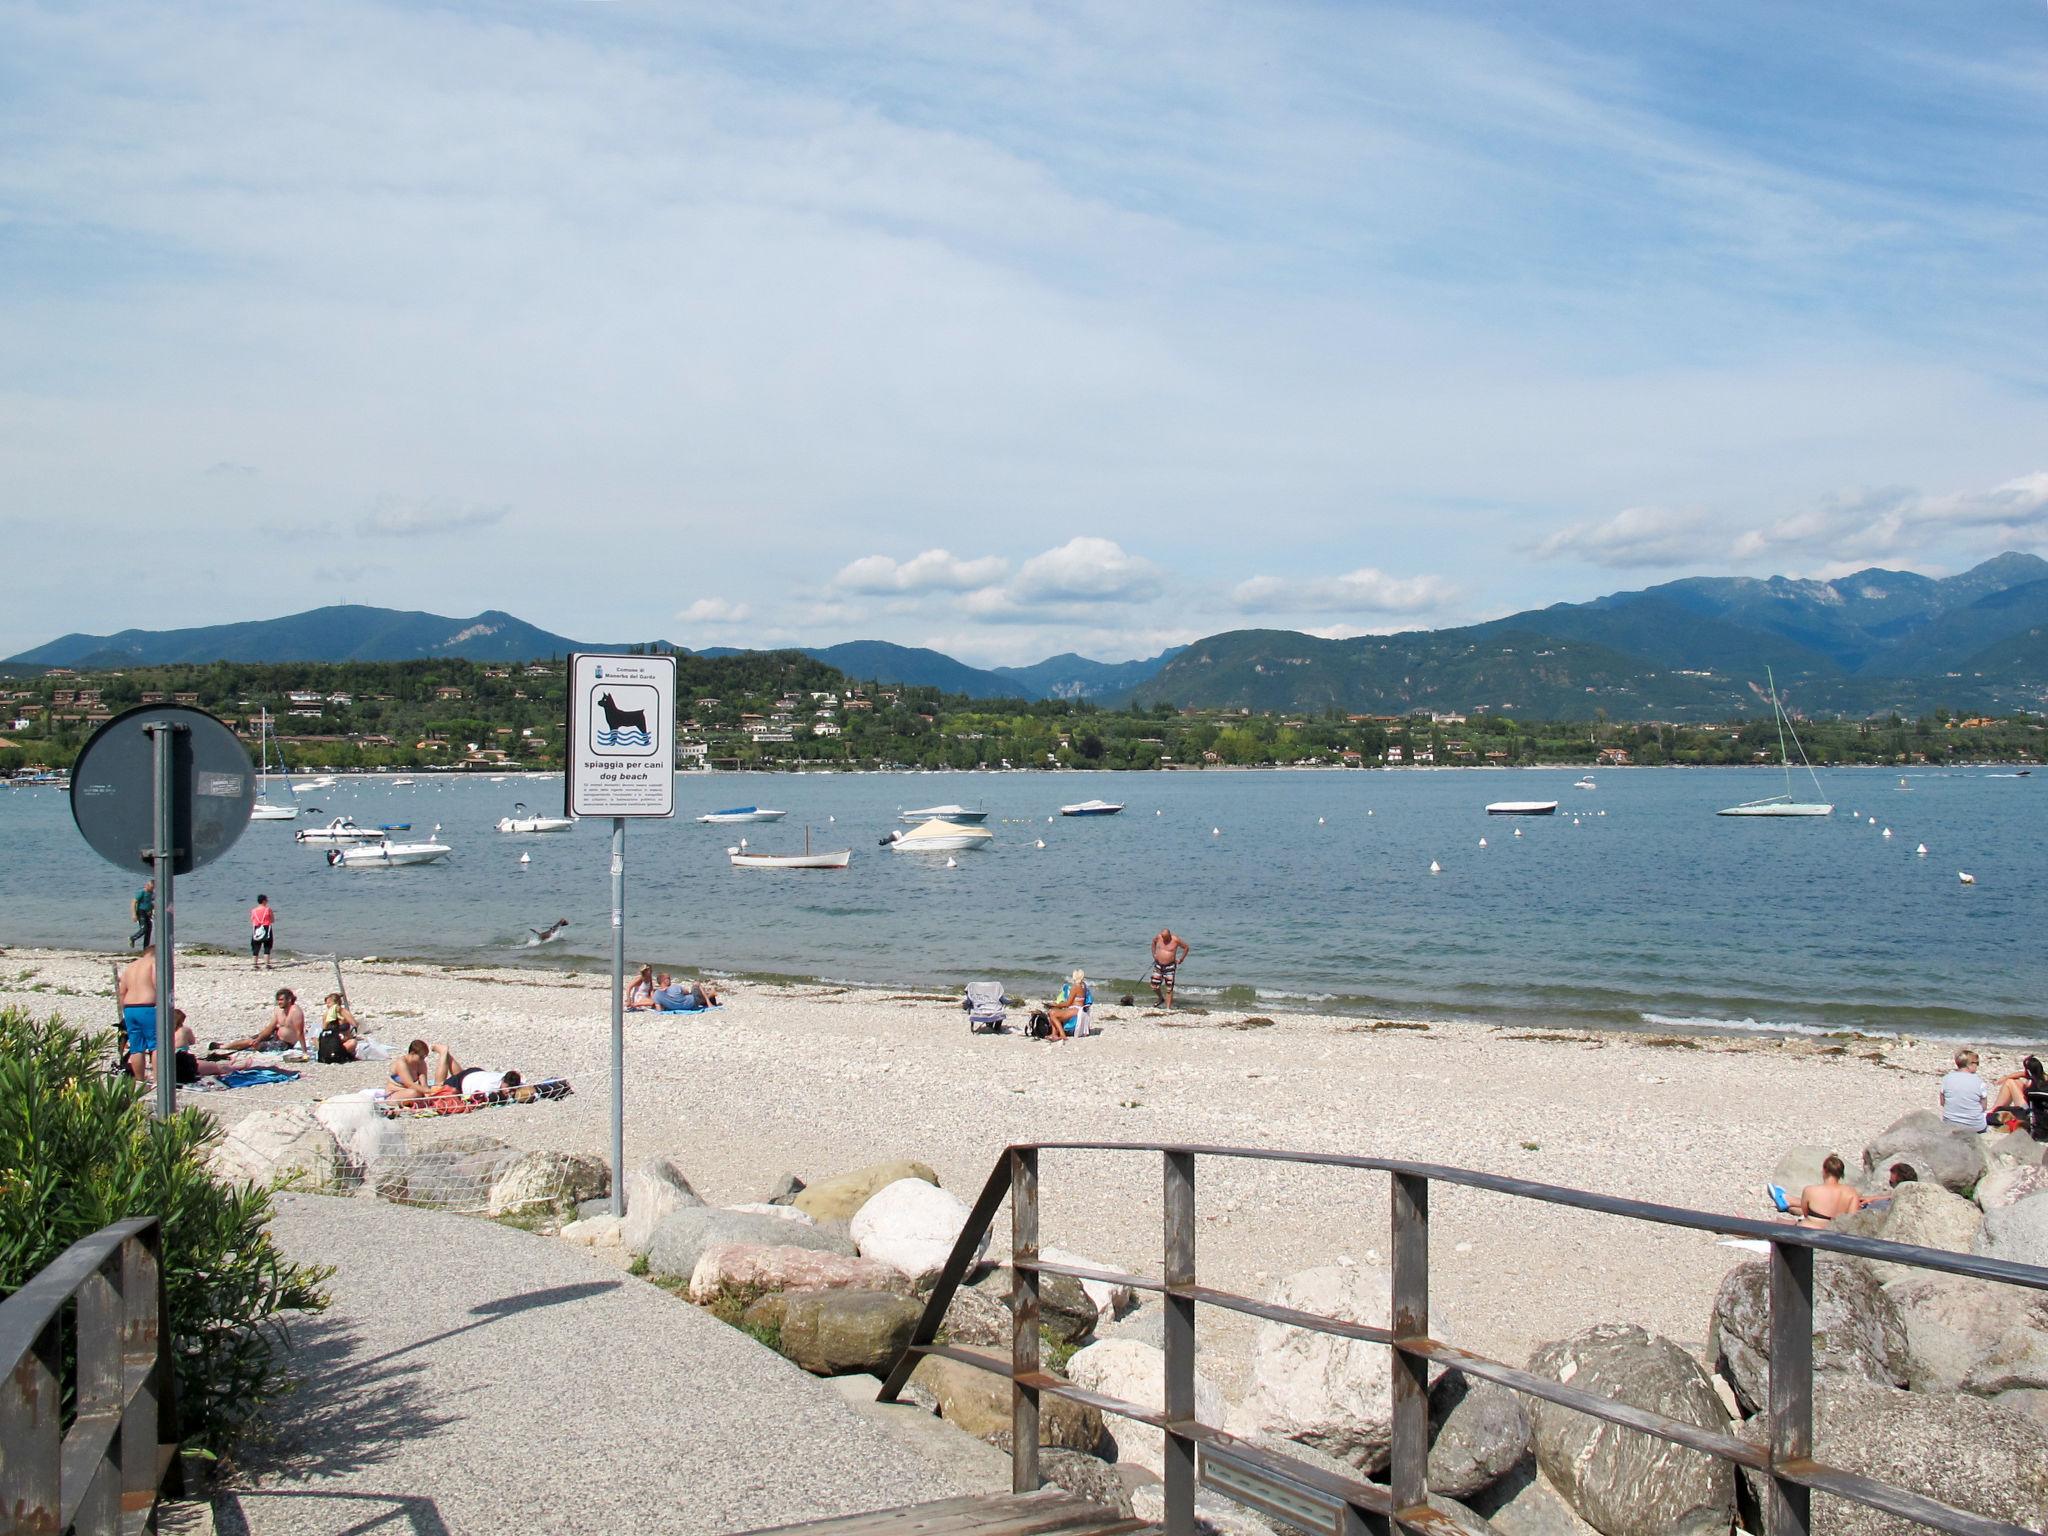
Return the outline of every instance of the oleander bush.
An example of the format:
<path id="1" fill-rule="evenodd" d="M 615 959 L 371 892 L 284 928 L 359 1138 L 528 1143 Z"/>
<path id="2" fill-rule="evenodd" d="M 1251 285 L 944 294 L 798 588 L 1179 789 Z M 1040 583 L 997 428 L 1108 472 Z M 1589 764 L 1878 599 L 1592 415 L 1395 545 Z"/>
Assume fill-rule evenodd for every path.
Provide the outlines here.
<path id="1" fill-rule="evenodd" d="M 176 1364 L 180 1426 L 186 1446 L 219 1454 L 265 1402 L 284 1387 L 285 1318 L 326 1307 L 321 1287 L 332 1271 L 289 1262 L 269 1235 L 270 1195 L 261 1188 L 218 1181 L 207 1169 L 206 1150 L 222 1131 L 209 1116 L 189 1107 L 167 1121 L 152 1118 L 148 1088 L 110 1070 L 110 1034 L 0 1009 L 0 1297 L 10 1296 L 67 1247 L 116 1220 L 154 1214 L 163 1220 L 164 1281 Z"/>

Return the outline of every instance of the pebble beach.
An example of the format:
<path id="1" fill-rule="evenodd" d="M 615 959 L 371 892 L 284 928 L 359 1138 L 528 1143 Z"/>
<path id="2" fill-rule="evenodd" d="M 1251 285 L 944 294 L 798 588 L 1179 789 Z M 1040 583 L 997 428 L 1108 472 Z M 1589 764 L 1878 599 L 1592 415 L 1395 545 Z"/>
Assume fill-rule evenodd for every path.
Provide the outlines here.
<path id="1" fill-rule="evenodd" d="M 1913 1040 L 1614 1033 L 1404 1020 L 1098 1006 L 1099 1035 L 1067 1044 L 971 1035 L 954 998 L 933 992 L 742 984 L 714 1014 L 627 1015 L 626 1163 L 671 1155 L 713 1204 L 758 1199 L 784 1171 L 810 1181 L 889 1158 L 917 1158 L 970 1201 L 1006 1143 L 1027 1140 L 1169 1140 L 1404 1157 L 1680 1205 L 1763 1216 L 1763 1181 L 1786 1146 L 1825 1142 L 1848 1156 L 1907 1110 L 1928 1106 L 1950 1046 Z M 1432 1204 L 1433 1308 L 1442 1335 L 1510 1362 L 1594 1319 L 1626 1319 L 1696 1347 L 1705 1337 L 1715 1285 L 1740 1254 L 1705 1236 L 1443 1185 Z M 361 958 L 342 962 L 351 1002 L 373 1037 L 401 1046 L 414 1035 L 451 1046 L 463 1063 L 571 1079 L 576 1093 L 564 1101 L 405 1124 L 419 1138 L 482 1130 L 520 1147 L 606 1154 L 609 1143 L 609 976 L 568 969 L 464 967 Z M 1259 1295 L 1272 1278 L 1312 1264 L 1383 1259 L 1389 1215 L 1386 1179 L 1373 1174 L 1207 1159 L 1199 1166 L 1198 1266 L 1203 1283 Z M 1043 1241 L 1143 1274 L 1159 1271 L 1161 1172 L 1156 1154 L 1048 1152 L 1041 1171 Z M 331 963 L 289 959 L 260 976 L 238 957 L 180 956 L 178 999 L 206 1041 L 259 1027 L 276 986 L 292 986 L 312 1006 L 334 985 Z M 0 1003 L 88 1022 L 111 1019 L 108 955 L 15 947 L 0 954 Z M 296 1083 L 184 1096 L 223 1121 L 380 1083 L 384 1067 L 304 1065 Z M 1204 1369 L 1229 1390 L 1245 1369 L 1249 1324 L 1203 1309 Z"/>

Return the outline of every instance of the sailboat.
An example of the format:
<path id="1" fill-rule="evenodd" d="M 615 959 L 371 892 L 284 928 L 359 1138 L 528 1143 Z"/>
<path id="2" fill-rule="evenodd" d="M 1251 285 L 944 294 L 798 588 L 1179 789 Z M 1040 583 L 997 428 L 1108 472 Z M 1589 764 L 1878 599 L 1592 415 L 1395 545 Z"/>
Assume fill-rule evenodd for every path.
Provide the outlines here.
<path id="1" fill-rule="evenodd" d="M 297 819 L 300 813 L 297 804 L 271 804 L 268 794 L 270 776 L 270 750 L 275 741 L 267 710 L 259 713 L 259 794 L 251 812 L 251 821 L 289 821 Z M 277 753 L 279 770 L 284 771 L 281 749 Z"/>
<path id="2" fill-rule="evenodd" d="M 1834 805 L 1820 799 L 1821 790 L 1817 778 L 1782 707 L 1771 671 L 1767 667 L 1767 679 L 1779 731 L 1781 756 L 1786 778 L 1786 790 L 1783 794 L 1741 804 L 1717 812 L 1723 816 L 1786 817 L 1824 817 L 1832 814 Z M 1815 801 L 1799 802 L 1793 795 L 1786 738 L 1789 732 L 1793 748 L 1797 748 L 1816 792 Z"/>

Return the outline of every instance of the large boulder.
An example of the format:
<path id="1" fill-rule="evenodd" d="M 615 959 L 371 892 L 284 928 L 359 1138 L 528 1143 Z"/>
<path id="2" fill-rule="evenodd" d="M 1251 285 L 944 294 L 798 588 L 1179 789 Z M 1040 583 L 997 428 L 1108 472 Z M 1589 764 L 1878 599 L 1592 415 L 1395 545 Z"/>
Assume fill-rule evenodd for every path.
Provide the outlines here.
<path id="1" fill-rule="evenodd" d="M 1888 1385 L 1906 1384 L 1906 1332 L 1897 1310 L 1869 1265 L 1819 1256 L 1815 1265 L 1813 1364 L 1816 1371 L 1838 1371 Z M 1767 1259 L 1738 1263 L 1724 1277 L 1714 1299 L 1707 1342 L 1709 1358 L 1731 1385 L 1744 1415 L 1757 1413 L 1767 1404 L 1770 1351 L 1770 1267 Z"/>
<path id="2" fill-rule="evenodd" d="M 378 1196 L 395 1203 L 475 1213 L 488 1209 L 491 1192 L 502 1168 L 524 1154 L 500 1139 L 478 1132 L 413 1142 L 402 1156 L 387 1158 L 367 1169 L 367 1177 Z"/>
<path id="3" fill-rule="evenodd" d="M 1981 1135 L 1943 1124 L 1938 1114 L 1931 1110 L 1913 1111 L 1892 1124 L 1864 1149 L 1861 1160 L 1868 1181 L 1882 1184 L 1885 1172 L 1893 1162 L 1905 1162 L 1915 1169 L 1918 1180 L 1935 1182 L 1956 1193 L 1968 1194 L 1987 1169 L 1986 1154 Z"/>
<path id="4" fill-rule="evenodd" d="M 1708 1455 L 1541 1400 L 1531 1400 L 1537 1459 L 1543 1474 L 1582 1518 L 1608 1536 L 1725 1536 L 1734 1519 L 1735 1493 L 1733 1466 Z M 1600 1324 L 1537 1350 L 1528 1367 L 1535 1374 L 1690 1424 L 1724 1432 L 1731 1419 L 1701 1367 L 1676 1343 L 1632 1325 Z"/>
<path id="5" fill-rule="evenodd" d="M 703 1206 L 680 1167 L 667 1157 L 655 1157 L 627 1177 L 624 1191 L 625 1221 L 622 1230 L 622 1242 L 627 1252 L 637 1257 L 648 1254 L 655 1230 L 667 1217 L 682 1209 Z"/>
<path id="6" fill-rule="evenodd" d="M 1266 1432 L 1312 1447 L 1370 1474 L 1386 1467 L 1391 1448 L 1391 1353 L 1387 1347 L 1266 1321 L 1255 1332 L 1248 1392 L 1233 1419 L 1254 1433 Z M 1391 1277 L 1383 1268 L 1331 1264 L 1286 1275 L 1273 1286 L 1268 1299 L 1277 1304 L 1337 1320 L 1388 1327 Z"/>
<path id="7" fill-rule="evenodd" d="M 1106 1323 L 1120 1317 L 1137 1305 L 1137 1294 L 1133 1287 L 1087 1278 L 1078 1282 L 1087 1296 L 1096 1306 L 1100 1321 Z M 1099 1269 L 1107 1267 L 1097 1261 L 1058 1247 L 1044 1246 L 1040 1250 L 1040 1257 L 1045 1261 Z"/>
<path id="8" fill-rule="evenodd" d="M 845 1240 L 819 1230 L 767 1216 L 692 1206 L 672 1211 L 654 1230 L 646 1255 L 652 1276 L 689 1282 L 708 1248 L 724 1245 L 791 1246 L 852 1257 L 854 1248 Z"/>
<path id="9" fill-rule="evenodd" d="M 763 1292 L 849 1290 L 907 1292 L 907 1283 L 897 1271 L 876 1261 L 795 1246 L 728 1243 L 711 1246 L 702 1253 L 690 1276 L 689 1299 L 702 1305 L 724 1291 L 756 1290 Z"/>
<path id="10" fill-rule="evenodd" d="M 1045 1335 L 1058 1343 L 1078 1345 L 1093 1337 L 1100 1313 L 1079 1282 L 1070 1277 L 1041 1274 L 1039 1289 L 1040 1326 Z M 960 1286 L 955 1294 L 955 1307 L 973 1292 L 989 1299 L 1002 1308 L 1002 1320 L 997 1338 L 973 1341 L 998 1343 L 1007 1351 L 1010 1341 L 1009 1305 L 1014 1274 L 1007 1266 L 987 1268 Z M 974 1316 L 987 1317 L 986 1308 L 970 1300 L 962 1309 L 964 1323 Z"/>
<path id="11" fill-rule="evenodd" d="M 1921 1181 L 1900 1185 L 1877 1233 L 1884 1241 L 1960 1253 L 1968 1252 L 1984 1219 L 1983 1213 L 1970 1201 L 1937 1184 Z M 1873 1267 L 1886 1284 L 1896 1283 L 1927 1272 L 1908 1265 L 1877 1262 Z"/>
<path id="12" fill-rule="evenodd" d="M 918 1284 L 933 1280 L 943 1268 L 967 1222 L 970 1209 L 952 1193 L 916 1177 L 897 1180 L 872 1195 L 852 1218 L 850 1233 L 860 1253 L 893 1266 Z M 987 1253 L 989 1232 L 983 1231 L 976 1256 Z"/>
<path id="13" fill-rule="evenodd" d="M 589 1154 L 531 1150 L 500 1162 L 486 1197 L 485 1214 L 493 1218 L 545 1207 L 561 1212 L 572 1211 L 579 1202 L 610 1194 L 610 1171 L 605 1161 Z"/>
<path id="14" fill-rule="evenodd" d="M 1599 1536 L 1541 1476 L 1531 1460 L 1473 1500 L 1473 1507 L 1492 1523 L 1501 1536 Z"/>
<path id="15" fill-rule="evenodd" d="M 358 1170 L 405 1153 L 407 1146 L 405 1130 L 399 1123 L 380 1113 L 380 1104 L 372 1099 L 336 1098 L 319 1103 L 313 1110 L 314 1117 L 333 1135 L 346 1163 Z"/>
<path id="16" fill-rule="evenodd" d="M 905 1179 L 916 1179 L 932 1185 L 938 1185 L 937 1174 L 923 1162 L 893 1161 L 874 1165 L 838 1175 L 803 1188 L 794 1195 L 794 1206 L 817 1221 L 850 1220 L 873 1195 L 889 1185 Z"/>
<path id="17" fill-rule="evenodd" d="M 2008 1521 L 2030 1530 L 2048 1529 L 2048 1426 L 2004 1407 L 1968 1396 L 1922 1394 L 1844 1380 L 1816 1394 L 1813 1429 L 1815 1459 L 1847 1471 L 1861 1473 L 1973 1513 Z M 1827 1536 L 1925 1536 L 1926 1527 L 1818 1492 L 1813 1496 L 1812 1529 Z M 1757 1444 L 1768 1440 L 1767 1421 L 1760 1418 L 1745 1424 L 1740 1433 Z M 1762 1478 L 1745 1472 L 1757 1497 L 1762 1497 Z"/>
<path id="18" fill-rule="evenodd" d="M 1431 1440 L 1427 1468 L 1430 1490 L 1464 1500 L 1500 1481 L 1526 1459 L 1532 1446 L 1532 1426 L 1520 1395 L 1509 1388 L 1452 1371 L 1441 1377 L 1430 1393 Z"/>
<path id="19" fill-rule="evenodd" d="M 978 1438 L 1007 1447 L 1011 1428 L 1012 1387 L 1009 1379 L 960 1362 L 929 1355 L 914 1370 L 911 1382 L 931 1395 L 944 1419 Z M 1103 1422 L 1097 1410 L 1051 1393 L 1040 1394 L 1040 1443 L 1094 1453 L 1103 1438 Z"/>
<path id="20" fill-rule="evenodd" d="M 1986 1213 L 2014 1205 L 2025 1199 L 2048 1192 L 2048 1169 L 2035 1164 L 2001 1161 L 1979 1182 L 1974 1194 L 1975 1203 Z"/>
<path id="21" fill-rule="evenodd" d="M 2036 1326 L 2032 1318 L 2044 1303 L 2034 1294 L 2001 1284 L 1933 1271 L 1920 1271 L 1885 1287 L 1906 1329 L 1906 1385 L 1919 1392 L 1952 1393 L 1964 1389 L 1966 1381 L 1998 1379 L 1995 1373 L 2023 1367 L 2028 1332 Z M 1979 1364 L 1995 1353 L 2005 1363 L 1978 1377 Z M 2033 1384 L 2011 1379 L 2005 1386 Z M 2048 1351 L 2048 1337 L 2040 1343 Z"/>
<path id="22" fill-rule="evenodd" d="M 799 1366 L 817 1376 L 859 1373 L 886 1374 L 907 1345 L 923 1310 L 918 1302 L 896 1291 L 836 1289 L 786 1292 L 780 1328 L 780 1352 Z"/>
<path id="23" fill-rule="evenodd" d="M 1059 1487 L 1099 1507 L 1109 1509 L 1126 1519 L 1134 1515 L 1131 1493 L 1115 1468 L 1097 1456 L 1064 1448 L 1040 1448 L 1040 1475 L 1047 1485 Z"/>
<path id="24" fill-rule="evenodd" d="M 255 1111 L 231 1126 L 210 1152 L 211 1167 L 218 1177 L 267 1187 L 288 1182 L 299 1188 L 318 1191 L 334 1189 L 340 1181 L 345 1162 L 334 1135 L 304 1107 L 294 1106 Z"/>
<path id="25" fill-rule="evenodd" d="M 2048 1195 L 2034 1195 L 1986 1214 L 1971 1246 L 1973 1251 L 1985 1257 L 2048 1268 Z"/>
<path id="26" fill-rule="evenodd" d="M 2041 1426 L 2044 1432 L 2048 1432 L 2048 1390 L 2028 1388 L 2002 1392 L 1992 1400 L 1999 1406 L 2032 1418 Z"/>
<path id="27" fill-rule="evenodd" d="M 1074 1353 L 1068 1364 L 1068 1375 L 1078 1386 L 1124 1400 L 1154 1413 L 1164 1410 L 1164 1356 L 1161 1351 L 1135 1340 L 1111 1339 L 1092 1344 Z M 1119 1462 L 1142 1467 L 1159 1477 L 1165 1474 L 1165 1433 L 1132 1421 L 1116 1417 L 1111 1428 Z M 1206 1424 L 1222 1428 L 1226 1409 L 1224 1398 L 1213 1382 L 1197 1371 L 1194 1384 L 1196 1418 Z"/>
<path id="28" fill-rule="evenodd" d="M 1791 1146 L 1776 1162 L 1769 1181 L 1785 1190 L 1789 1197 L 1798 1197 L 1804 1188 L 1822 1182 L 1821 1164 L 1833 1149 L 1816 1144 Z"/>

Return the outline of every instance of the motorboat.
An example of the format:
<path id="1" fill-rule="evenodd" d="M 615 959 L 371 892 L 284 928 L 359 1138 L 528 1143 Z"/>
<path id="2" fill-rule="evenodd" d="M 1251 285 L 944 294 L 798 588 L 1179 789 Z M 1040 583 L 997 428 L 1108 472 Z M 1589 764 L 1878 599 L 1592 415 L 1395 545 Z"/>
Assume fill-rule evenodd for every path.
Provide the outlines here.
<path id="1" fill-rule="evenodd" d="M 978 824 L 984 821 L 989 813 L 985 810 L 971 810 L 956 804 L 949 804 L 903 811 L 899 819 L 906 823 L 918 823 L 934 820 L 943 820 L 958 824 Z"/>
<path id="2" fill-rule="evenodd" d="M 387 841 L 392 832 L 410 830 L 410 823 L 384 824 L 373 827 L 360 826 L 347 816 L 338 816 L 325 826 L 298 830 L 294 840 L 309 846 L 350 846 Z"/>
<path id="3" fill-rule="evenodd" d="M 1488 804 L 1485 808 L 1487 815 L 1516 816 L 1547 816 L 1555 814 L 1558 808 L 1558 801 L 1504 801 Z"/>
<path id="4" fill-rule="evenodd" d="M 882 845 L 897 851 L 920 852 L 951 852 L 985 847 L 994 841 L 994 834 L 986 827 L 935 820 L 921 823 L 908 830 L 893 830 L 880 840 Z"/>
<path id="5" fill-rule="evenodd" d="M 259 793 L 250 815 L 251 821 L 295 821 L 300 813 L 300 807 L 287 803 L 272 803 L 269 798 L 271 748 L 275 745 L 275 735 L 266 709 L 259 712 Z M 281 749 L 277 753 L 279 770 L 284 770 Z"/>
<path id="6" fill-rule="evenodd" d="M 322 789 L 335 787 L 337 780 L 332 775 L 324 775 L 289 784 L 289 788 L 293 794 L 302 794 Z"/>
<path id="7" fill-rule="evenodd" d="M 846 869 L 850 862 L 851 850 L 812 853 L 810 831 L 807 827 L 803 854 L 767 854 L 748 850 L 744 845 L 727 849 L 732 867 L 760 869 Z"/>
<path id="8" fill-rule="evenodd" d="M 1575 782 L 1573 787 L 1579 790 L 1592 791 L 1597 789 L 1597 783 L 1590 774 Z"/>
<path id="9" fill-rule="evenodd" d="M 429 864 L 448 857 L 453 851 L 449 845 L 437 841 L 397 842 L 387 841 L 328 849 L 327 861 L 330 865 L 351 868 L 379 868 Z"/>
<path id="10" fill-rule="evenodd" d="M 417 781 L 409 777 L 399 777 L 390 781 L 390 787 L 407 787 L 414 786 Z"/>
<path id="11" fill-rule="evenodd" d="M 775 822 L 783 819 L 789 813 L 781 810 L 764 809 L 754 806 L 743 806 L 718 811 L 695 818 L 700 824 L 735 824 Z"/>
<path id="12" fill-rule="evenodd" d="M 1061 807 L 1060 814 L 1067 817 L 1090 816 L 1104 816 L 1118 814 L 1126 807 L 1121 803 L 1112 803 L 1097 798 Z"/>
<path id="13" fill-rule="evenodd" d="M 565 816 L 528 815 L 524 802 L 515 802 L 512 815 L 501 819 L 496 824 L 496 830 L 501 833 L 516 834 L 554 833 L 570 830 L 576 823 L 576 818 Z"/>
<path id="14" fill-rule="evenodd" d="M 1786 789 L 1783 794 L 1740 804 L 1718 811 L 1717 815 L 1736 817 L 1810 818 L 1831 816 L 1834 805 L 1823 800 L 1817 778 L 1782 707 L 1771 672 L 1767 667 L 1767 682 L 1780 736 L 1781 760 L 1785 775 Z M 1799 750 L 1817 797 L 1809 802 L 1799 801 L 1793 796 L 1787 745 L 1788 732 L 1792 747 Z"/>

